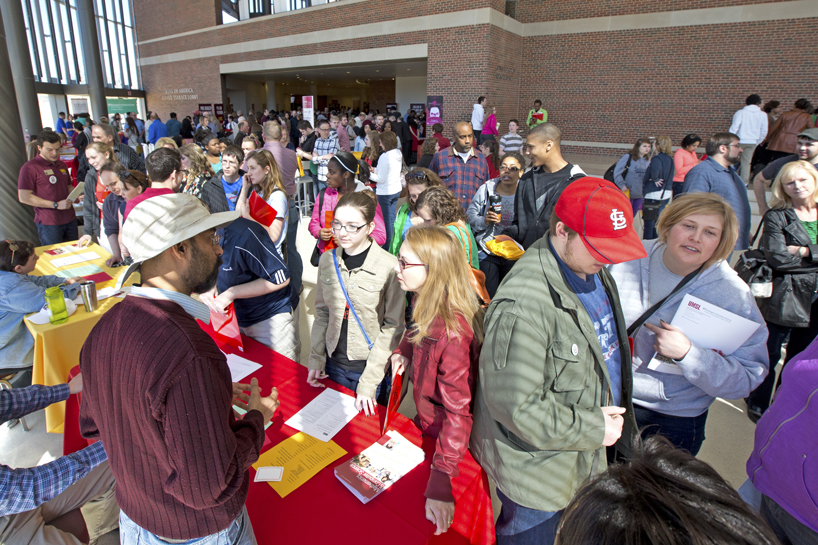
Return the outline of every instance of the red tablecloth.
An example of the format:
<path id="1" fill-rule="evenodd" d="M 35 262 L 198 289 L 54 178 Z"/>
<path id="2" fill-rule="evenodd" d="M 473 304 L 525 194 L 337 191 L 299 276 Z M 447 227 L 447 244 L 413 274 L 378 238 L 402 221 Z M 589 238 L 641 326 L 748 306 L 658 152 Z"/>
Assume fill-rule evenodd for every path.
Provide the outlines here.
<path id="1" fill-rule="evenodd" d="M 379 437 L 385 411 L 381 407 L 378 416 L 367 418 L 361 413 L 334 437 L 334 441 L 349 453 L 322 470 L 306 483 L 283 499 L 265 482 L 251 482 L 246 505 L 259 545 L 286 543 L 348 543 L 361 544 L 388 542 L 392 545 L 413 544 L 462 544 L 489 545 L 495 542 L 494 520 L 487 476 L 469 453 L 459 466 L 460 474 L 453 482 L 456 505 L 454 522 L 448 533 L 434 537 L 435 526 L 425 519 L 424 495 L 435 445 L 431 438 L 421 436 L 420 430 L 403 415 L 397 415 L 391 427 L 424 449 L 426 460 L 375 499 L 364 505 L 348 491 L 334 475 L 334 468 L 374 443 Z M 257 378 L 262 388 L 262 395 L 268 395 L 272 385 L 277 387 L 281 404 L 266 435 L 265 450 L 298 432 L 282 423 L 322 392 L 306 383 L 307 369 L 247 337 L 243 337 L 245 353 L 223 346 L 224 352 L 237 354 L 264 366 L 242 382 Z M 83 440 L 77 440 L 78 426 L 65 424 L 65 445 L 83 446 Z M 352 392 L 326 379 L 327 386 L 350 394 Z M 67 407 L 66 418 L 76 419 L 78 413 Z M 77 404 L 77 396 L 71 396 L 68 406 Z M 212 329 L 203 324 L 203 329 L 212 335 Z M 251 468 L 251 480 L 256 472 Z"/>

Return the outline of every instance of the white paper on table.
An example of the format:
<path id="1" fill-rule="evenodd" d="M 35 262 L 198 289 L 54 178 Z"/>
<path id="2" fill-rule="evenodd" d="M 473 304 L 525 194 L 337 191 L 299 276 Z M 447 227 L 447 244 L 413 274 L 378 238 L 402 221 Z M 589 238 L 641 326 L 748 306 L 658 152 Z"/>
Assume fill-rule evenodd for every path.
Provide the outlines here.
<path id="1" fill-rule="evenodd" d="M 54 267 L 59 268 L 89 261 L 97 259 L 100 259 L 100 256 L 92 251 L 64 257 L 51 260 L 50 262 Z"/>
<path id="2" fill-rule="evenodd" d="M 104 289 L 97 290 L 97 300 L 98 302 L 111 297 L 115 297 L 124 298 L 130 290 L 129 287 L 124 287 L 118 291 L 114 287 L 102 288 Z M 80 293 L 73 301 L 78 305 L 84 305 L 81 294 Z"/>
<path id="3" fill-rule="evenodd" d="M 758 328 L 760 324 L 744 318 L 715 305 L 688 294 L 684 297 L 671 322 L 673 326 L 679 328 L 692 343 L 702 348 L 715 350 L 724 355 L 730 355 L 743 345 Z M 664 373 L 682 375 L 681 371 L 675 363 L 661 355 L 655 354 L 648 364 L 648 369 Z"/>
<path id="4" fill-rule="evenodd" d="M 72 190 L 67 199 L 73 201 L 77 199 L 80 195 L 84 193 L 84 182 L 79 182 L 77 186 Z"/>
<path id="5" fill-rule="evenodd" d="M 322 441 L 327 442 L 358 414 L 355 405 L 355 398 L 335 390 L 326 388 L 320 395 L 284 423 L 289 426 Z"/>
<path id="6" fill-rule="evenodd" d="M 246 377 L 262 367 L 262 365 L 237 355 L 225 353 L 228 365 L 230 369 L 232 382 L 239 382 Z"/>

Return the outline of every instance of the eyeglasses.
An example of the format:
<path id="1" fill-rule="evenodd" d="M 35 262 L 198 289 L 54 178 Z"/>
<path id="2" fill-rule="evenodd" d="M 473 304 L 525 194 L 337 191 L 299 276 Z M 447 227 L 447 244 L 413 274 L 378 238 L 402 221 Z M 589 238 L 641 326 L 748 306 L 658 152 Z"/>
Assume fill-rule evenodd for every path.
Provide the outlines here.
<path id="1" fill-rule="evenodd" d="M 120 170 L 119 173 L 119 177 L 120 179 L 127 178 L 132 176 L 130 172 L 127 170 Z"/>
<path id="2" fill-rule="evenodd" d="M 354 226 L 356 225 L 343 225 L 338 222 L 332 222 L 331 226 L 331 230 L 336 233 L 340 233 L 342 229 L 349 234 L 356 234 L 367 225 Z"/>
<path id="3" fill-rule="evenodd" d="M 219 244 L 221 239 L 221 235 L 215 234 L 209 236 L 213 245 L 217 245 Z"/>
<path id="4" fill-rule="evenodd" d="M 428 264 L 418 263 L 410 263 L 406 262 L 404 258 L 400 257 L 398 260 L 398 264 L 400 268 L 401 272 L 407 268 L 411 267 L 422 266 L 428 268 Z"/>
<path id="5" fill-rule="evenodd" d="M 502 171 L 514 172 L 518 172 L 522 169 L 518 167 L 512 167 L 505 165 L 500 165 L 499 170 Z"/>
<path id="6" fill-rule="evenodd" d="M 10 262 L 13 264 L 14 258 L 14 253 L 20 249 L 17 243 L 17 241 L 11 241 L 8 239 L 4 240 L 8 244 L 8 248 L 12 251 L 12 254 Z"/>

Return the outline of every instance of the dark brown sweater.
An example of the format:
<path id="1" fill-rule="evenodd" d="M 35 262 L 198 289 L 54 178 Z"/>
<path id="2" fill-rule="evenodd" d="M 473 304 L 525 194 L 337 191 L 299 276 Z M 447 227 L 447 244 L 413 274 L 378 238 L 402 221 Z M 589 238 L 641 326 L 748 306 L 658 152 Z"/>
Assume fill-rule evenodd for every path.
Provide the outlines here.
<path id="1" fill-rule="evenodd" d="M 258 458 L 264 439 L 263 418 L 259 411 L 250 411 L 238 422 L 233 416 L 231 379 L 225 356 L 191 316 L 174 302 L 128 296 L 104 315 L 88 336 L 79 358 L 84 385 L 80 410 L 80 424 L 83 437 L 101 437 L 109 457 L 111 468 L 117 481 L 116 498 L 123 511 L 139 526 L 159 536 L 175 539 L 194 539 L 223 530 L 238 516 L 246 499 L 249 483 L 249 468 Z"/>

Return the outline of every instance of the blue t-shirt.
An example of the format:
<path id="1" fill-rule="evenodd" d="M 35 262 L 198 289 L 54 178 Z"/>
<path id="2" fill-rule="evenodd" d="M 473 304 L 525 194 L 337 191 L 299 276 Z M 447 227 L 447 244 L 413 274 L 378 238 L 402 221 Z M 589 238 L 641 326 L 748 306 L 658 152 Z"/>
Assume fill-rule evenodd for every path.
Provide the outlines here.
<path id="1" fill-rule="evenodd" d="M 549 246 L 559 265 L 570 288 L 577 296 L 593 322 L 606 366 L 608 370 L 613 397 L 613 405 L 620 406 L 622 381 L 620 344 L 613 310 L 606 291 L 597 275 L 586 275 L 585 281 L 575 274 L 560 258 L 549 241 Z"/>
<path id="2" fill-rule="evenodd" d="M 59 118 L 57 119 L 56 128 L 56 132 L 59 134 L 64 134 L 63 130 L 67 127 L 65 120 L 63 118 Z"/>
<path id="3" fill-rule="evenodd" d="M 230 211 L 235 211 L 236 202 L 241 190 L 243 182 L 243 176 L 240 176 L 237 181 L 231 184 L 225 181 L 224 177 L 222 176 L 221 180 L 225 194 L 227 199 L 228 205 Z"/>
<path id="4" fill-rule="evenodd" d="M 284 262 L 264 227 L 254 221 L 243 218 L 238 218 L 225 228 L 222 246 L 224 252 L 222 257 L 223 261 L 218 277 L 218 292 L 223 292 L 233 286 L 242 285 L 261 278 L 277 285 L 286 281 L 289 277 L 289 272 Z M 287 287 L 261 296 L 245 299 L 235 299 L 234 304 L 239 327 L 248 327 L 268 319 L 275 315 L 291 311 L 291 287 Z"/>

